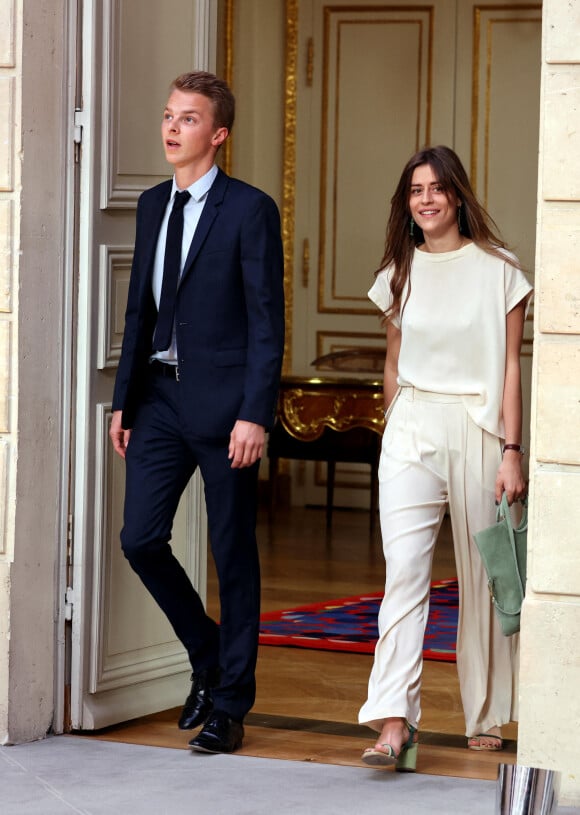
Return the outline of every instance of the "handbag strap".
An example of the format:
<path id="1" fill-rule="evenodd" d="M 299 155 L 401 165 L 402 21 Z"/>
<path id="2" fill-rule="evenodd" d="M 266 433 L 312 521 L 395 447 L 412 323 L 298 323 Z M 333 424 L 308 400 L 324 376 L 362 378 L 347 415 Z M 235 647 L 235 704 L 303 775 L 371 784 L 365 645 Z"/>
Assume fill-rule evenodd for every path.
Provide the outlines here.
<path id="1" fill-rule="evenodd" d="M 503 516 L 507 529 L 515 565 L 522 598 L 524 597 L 525 591 L 519 571 L 518 564 L 514 532 L 511 514 L 506 493 L 503 491 L 501 501 L 497 511 L 497 521 L 499 522 Z M 521 521 L 517 531 L 525 531 L 527 528 L 527 513 L 528 509 L 527 496 L 523 503 L 524 508 Z"/>

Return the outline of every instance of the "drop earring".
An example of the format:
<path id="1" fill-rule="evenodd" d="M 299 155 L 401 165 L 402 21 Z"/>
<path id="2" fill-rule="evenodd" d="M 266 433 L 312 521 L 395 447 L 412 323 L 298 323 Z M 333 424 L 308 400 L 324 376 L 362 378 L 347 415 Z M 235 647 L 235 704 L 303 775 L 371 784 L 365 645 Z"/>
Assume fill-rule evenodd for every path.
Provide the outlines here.
<path id="1" fill-rule="evenodd" d="M 457 218 L 459 233 L 462 234 L 461 215 L 462 207 L 461 203 L 457 209 Z"/>
<path id="2" fill-rule="evenodd" d="M 410 223 L 410 229 L 409 233 L 411 237 L 414 237 L 414 229 L 415 223 L 413 218 L 411 216 Z"/>

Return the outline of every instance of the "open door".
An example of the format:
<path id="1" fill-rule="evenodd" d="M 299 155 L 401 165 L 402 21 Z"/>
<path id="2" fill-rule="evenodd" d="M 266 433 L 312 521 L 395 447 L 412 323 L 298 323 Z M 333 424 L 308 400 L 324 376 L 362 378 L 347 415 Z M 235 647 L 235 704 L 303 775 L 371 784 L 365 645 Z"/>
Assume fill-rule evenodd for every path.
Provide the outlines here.
<path id="1" fill-rule="evenodd" d="M 75 363 L 75 405 L 71 495 L 72 517 L 70 584 L 67 594 L 71 630 L 70 728 L 93 729 L 181 704 L 186 693 L 190 661 L 163 615 L 126 562 L 120 550 L 124 485 L 124 463 L 113 451 L 108 438 L 113 384 L 120 351 L 134 236 L 136 203 L 140 192 L 171 175 L 161 148 L 160 121 L 171 79 L 194 67 L 212 70 L 215 63 L 216 3 L 209 0 L 86 0 L 82 4 L 82 109 L 76 116 L 77 133 L 81 143 L 78 308 Z M 207 532 L 201 480 L 196 476 L 183 497 L 173 531 L 173 547 L 202 596 L 206 587 Z"/>

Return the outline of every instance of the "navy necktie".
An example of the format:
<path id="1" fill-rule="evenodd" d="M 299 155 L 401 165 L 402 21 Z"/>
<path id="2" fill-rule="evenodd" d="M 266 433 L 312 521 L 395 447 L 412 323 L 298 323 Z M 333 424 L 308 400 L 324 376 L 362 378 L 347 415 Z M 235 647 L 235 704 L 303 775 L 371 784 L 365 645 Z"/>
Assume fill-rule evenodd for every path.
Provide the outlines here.
<path id="1" fill-rule="evenodd" d="M 187 190 L 182 192 L 176 192 L 173 206 L 168 222 L 164 260 L 163 278 L 158 313 L 158 317 L 153 339 L 153 347 L 155 351 L 164 351 L 171 345 L 173 330 L 176 294 L 181 268 L 182 243 L 184 218 L 182 210 L 191 196 Z"/>

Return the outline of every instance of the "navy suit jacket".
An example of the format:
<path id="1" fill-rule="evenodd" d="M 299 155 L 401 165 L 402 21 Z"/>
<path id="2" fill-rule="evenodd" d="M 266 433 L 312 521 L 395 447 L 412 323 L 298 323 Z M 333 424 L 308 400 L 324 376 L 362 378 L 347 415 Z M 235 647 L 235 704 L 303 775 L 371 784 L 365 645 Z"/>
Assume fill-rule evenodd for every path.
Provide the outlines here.
<path id="1" fill-rule="evenodd" d="M 270 427 L 275 414 L 284 343 L 283 257 L 278 209 L 271 198 L 256 188 L 228 176 L 220 170 L 210 190 L 191 244 L 177 292 L 175 318 L 180 385 L 186 430 L 199 437 L 223 437 L 229 435 L 237 418 Z M 158 233 L 171 192 L 171 180 L 145 191 L 138 201 L 135 248 L 129 287 L 122 351 L 114 389 L 113 410 L 122 410 L 122 426 L 130 430 L 143 395 L 157 314 L 152 292 L 152 274 Z"/>

